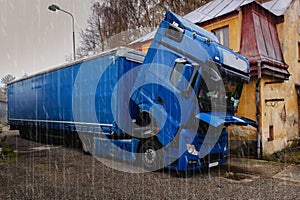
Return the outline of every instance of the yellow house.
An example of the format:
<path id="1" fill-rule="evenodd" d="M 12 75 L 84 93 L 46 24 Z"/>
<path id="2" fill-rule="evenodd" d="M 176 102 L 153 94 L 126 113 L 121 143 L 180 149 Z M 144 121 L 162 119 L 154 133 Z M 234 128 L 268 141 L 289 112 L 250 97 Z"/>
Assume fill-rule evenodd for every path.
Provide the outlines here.
<path id="1" fill-rule="evenodd" d="M 257 121 L 259 125 L 257 130 L 250 126 L 246 127 L 230 126 L 230 138 L 231 150 L 247 154 L 261 156 L 268 155 L 280 150 L 289 145 L 292 139 L 299 137 L 299 126 L 300 64 L 300 9 L 299 0 L 273 0 L 263 4 L 250 0 L 214 0 L 186 15 L 185 17 L 194 23 L 214 33 L 219 39 L 220 43 L 247 57 L 250 63 L 251 71 L 251 79 L 249 84 L 244 87 L 237 114 L 251 119 Z M 138 48 L 146 52 L 151 41 L 151 37 L 147 37 L 140 43 Z"/>

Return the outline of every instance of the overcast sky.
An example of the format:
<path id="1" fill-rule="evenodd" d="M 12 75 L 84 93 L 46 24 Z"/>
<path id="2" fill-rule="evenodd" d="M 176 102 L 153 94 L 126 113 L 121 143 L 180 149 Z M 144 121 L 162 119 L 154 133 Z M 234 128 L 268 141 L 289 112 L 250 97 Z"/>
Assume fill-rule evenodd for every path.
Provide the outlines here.
<path id="1" fill-rule="evenodd" d="M 0 0 L 0 79 L 7 74 L 12 74 L 19 79 L 25 73 L 29 75 L 65 63 L 65 55 L 72 55 L 72 23 L 70 16 L 62 12 L 53 12 L 47 9 L 50 4 L 56 4 L 61 8 L 72 13 L 75 19 L 75 32 L 76 44 L 78 47 L 79 38 L 78 31 L 86 27 L 86 22 L 90 12 L 91 0 Z"/>

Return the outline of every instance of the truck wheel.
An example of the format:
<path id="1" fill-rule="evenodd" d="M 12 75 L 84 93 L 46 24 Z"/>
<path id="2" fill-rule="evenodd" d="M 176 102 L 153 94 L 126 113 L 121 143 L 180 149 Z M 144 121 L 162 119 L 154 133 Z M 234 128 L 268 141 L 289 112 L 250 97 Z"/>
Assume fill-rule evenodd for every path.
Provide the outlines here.
<path id="1" fill-rule="evenodd" d="M 184 170 L 182 171 L 176 171 L 177 176 L 180 178 L 188 178 L 192 177 L 193 173 L 192 171 Z"/>
<path id="2" fill-rule="evenodd" d="M 28 132 L 27 128 L 22 127 L 22 128 L 19 129 L 19 132 L 20 138 L 25 139 L 29 139 Z"/>
<path id="3" fill-rule="evenodd" d="M 21 127 L 19 131 L 20 137 L 23 139 L 33 140 L 33 132 L 31 127 Z"/>
<path id="4" fill-rule="evenodd" d="M 29 139 L 33 141 L 37 141 L 38 140 L 37 136 L 36 127 L 31 127 L 28 129 L 29 133 Z"/>
<path id="5" fill-rule="evenodd" d="M 144 143 L 141 146 L 139 153 L 139 157 L 138 161 L 139 163 L 145 170 L 150 171 L 155 171 L 160 169 L 164 167 L 163 164 L 163 154 L 161 148 L 161 144 L 158 142 L 152 139 L 151 139 L 149 140 L 148 140 Z"/>

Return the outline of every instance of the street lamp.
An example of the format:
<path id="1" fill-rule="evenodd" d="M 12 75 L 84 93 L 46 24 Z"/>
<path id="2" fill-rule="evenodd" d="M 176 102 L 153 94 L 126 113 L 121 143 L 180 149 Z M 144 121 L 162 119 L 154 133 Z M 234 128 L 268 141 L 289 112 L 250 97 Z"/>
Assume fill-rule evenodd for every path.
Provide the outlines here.
<path id="1" fill-rule="evenodd" d="M 74 61 L 76 60 L 75 51 L 75 39 L 74 24 L 74 19 L 73 15 L 69 12 L 60 8 L 60 7 L 54 4 L 53 4 L 49 6 L 48 9 L 54 12 L 56 12 L 58 10 L 63 12 L 71 16 L 72 18 L 72 22 L 73 36 L 72 34 L 73 38 L 73 51 Z"/>

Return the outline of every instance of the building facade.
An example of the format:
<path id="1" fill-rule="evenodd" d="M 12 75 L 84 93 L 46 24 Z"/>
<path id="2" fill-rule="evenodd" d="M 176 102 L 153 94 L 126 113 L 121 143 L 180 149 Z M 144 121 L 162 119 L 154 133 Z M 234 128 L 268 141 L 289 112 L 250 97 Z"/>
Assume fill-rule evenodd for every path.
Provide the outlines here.
<path id="1" fill-rule="evenodd" d="M 268 155 L 280 150 L 289 145 L 292 139 L 299 137 L 299 84 L 300 80 L 299 73 L 300 67 L 299 63 L 300 25 L 300 8 L 298 0 L 273 0 L 263 4 L 260 4 L 255 1 L 223 1 L 215 0 L 193 12 L 186 17 L 197 20 L 197 13 L 210 12 L 210 17 L 201 18 L 203 15 L 198 15 L 200 20 L 195 23 L 216 34 L 222 44 L 247 57 L 250 63 L 251 69 L 251 82 L 244 87 L 237 115 L 244 116 L 249 118 L 258 122 L 259 126 L 257 130 L 250 127 L 244 127 L 232 126 L 230 133 L 232 146 L 238 148 L 245 147 L 248 153 L 253 154 Z"/>

